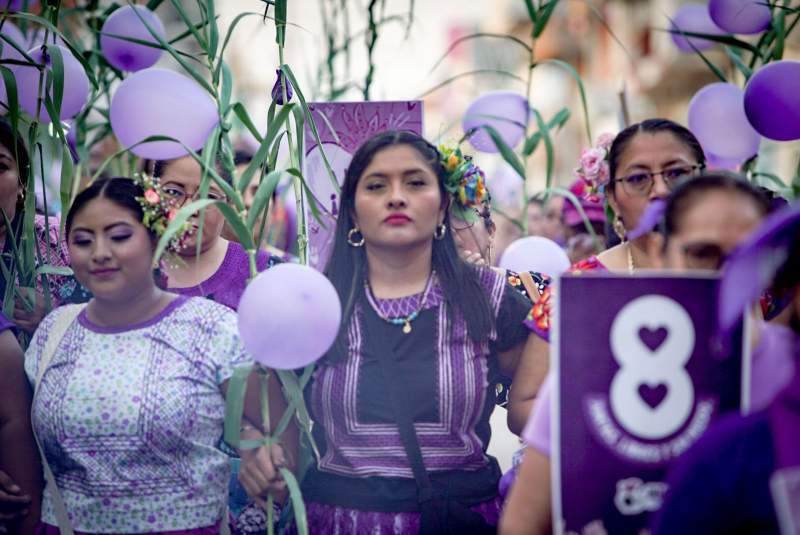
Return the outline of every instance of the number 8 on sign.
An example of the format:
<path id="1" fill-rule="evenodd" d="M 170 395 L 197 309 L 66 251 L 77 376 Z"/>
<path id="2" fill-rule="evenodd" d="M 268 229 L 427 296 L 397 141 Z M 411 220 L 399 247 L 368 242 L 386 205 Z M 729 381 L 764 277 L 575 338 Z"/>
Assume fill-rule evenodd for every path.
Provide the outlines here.
<path id="1" fill-rule="evenodd" d="M 678 431 L 690 416 L 694 402 L 694 391 L 691 379 L 684 367 L 692 355 L 695 343 L 695 332 L 693 322 L 684 308 L 674 300 L 663 296 L 650 295 L 635 299 L 622 308 L 612 323 L 610 337 L 611 351 L 620 368 L 612 380 L 610 390 L 610 403 L 613 414 L 622 427 L 639 438 L 654 440 L 664 438 Z"/>

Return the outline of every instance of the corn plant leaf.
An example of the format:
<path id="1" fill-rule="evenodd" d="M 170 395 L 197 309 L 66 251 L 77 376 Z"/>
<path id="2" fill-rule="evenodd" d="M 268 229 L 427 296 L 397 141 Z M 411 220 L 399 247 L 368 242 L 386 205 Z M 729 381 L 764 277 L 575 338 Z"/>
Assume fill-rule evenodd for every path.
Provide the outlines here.
<path id="1" fill-rule="evenodd" d="M 668 33 L 685 36 L 690 43 L 692 42 L 687 38 L 699 38 L 721 44 L 749 51 L 752 53 L 757 53 L 756 47 L 745 41 L 736 38 L 730 35 L 719 35 L 696 32 L 689 31 L 678 28 L 663 29 Z"/>
<path id="2" fill-rule="evenodd" d="M 218 201 L 217 208 L 222 214 L 231 228 L 235 233 L 241 245 L 247 250 L 255 250 L 255 245 L 253 236 L 248 226 L 245 225 L 243 219 L 236 210 L 223 201 Z"/>
<path id="3" fill-rule="evenodd" d="M 299 485 L 293 473 L 288 469 L 284 467 L 279 467 L 282 476 L 286 482 L 289 492 L 290 499 L 294 514 L 295 522 L 295 529 L 299 535 L 308 535 L 308 524 L 305 506 Z M 282 0 L 275 0 L 279 2 Z"/>
<path id="4" fill-rule="evenodd" d="M 526 43 L 520 39 L 512 35 L 483 32 L 478 32 L 458 38 L 451 44 L 445 52 L 434 64 L 429 73 L 434 71 L 447 57 L 450 53 L 462 43 L 473 39 L 484 38 L 502 39 L 516 44 L 522 47 L 530 54 L 532 51 L 531 47 Z"/>
<path id="5" fill-rule="evenodd" d="M 46 264 L 38 267 L 35 272 L 36 276 L 38 277 L 42 275 L 48 275 L 69 276 L 73 275 L 73 271 L 70 267 L 66 266 L 58 266 Z"/>
<path id="6" fill-rule="evenodd" d="M 232 106 L 233 112 L 245 128 L 255 137 L 259 144 L 263 143 L 263 137 L 254 124 L 251 119 L 244 106 L 239 101 Z"/>
<path id="7" fill-rule="evenodd" d="M 287 17 L 287 0 L 275 0 L 274 6 L 275 10 L 276 43 L 282 49 L 285 45 L 285 41 Z"/>
<path id="8" fill-rule="evenodd" d="M 187 221 L 191 217 L 203 209 L 215 204 L 220 205 L 224 202 L 212 199 L 200 199 L 182 207 L 172 221 L 168 225 L 165 231 L 159 239 L 156 248 L 153 261 L 156 266 L 171 240 Z"/>
<path id="9" fill-rule="evenodd" d="M 219 44 L 219 30 L 216 23 L 215 6 L 215 0 L 206 0 L 205 5 L 205 18 L 208 22 L 208 49 L 206 50 L 208 58 L 211 62 L 216 61 Z M 222 58 L 220 54 L 220 61 Z"/>
<path id="10" fill-rule="evenodd" d="M 219 99 L 219 103 L 220 115 L 223 117 L 227 116 L 229 110 L 233 86 L 233 77 L 230 69 L 224 61 L 219 61 L 222 66 L 221 72 L 222 76 L 222 81 Z"/>
<path id="11" fill-rule="evenodd" d="M 775 41 L 771 57 L 773 61 L 778 61 L 782 59 L 784 51 L 786 32 L 785 22 L 786 12 L 781 10 L 773 20 L 773 26 L 775 33 Z"/>
<path id="12" fill-rule="evenodd" d="M 253 177 L 267 159 L 270 149 L 279 132 L 290 117 L 291 111 L 295 104 L 290 103 L 282 107 L 275 119 L 269 125 L 266 133 L 258 149 L 250 162 L 241 175 L 236 189 L 241 193 L 243 193 L 252 180 Z"/>
<path id="13" fill-rule="evenodd" d="M 537 124 L 539 131 L 542 135 L 542 139 L 545 147 L 546 155 L 546 187 L 550 188 L 552 183 L 555 158 L 553 143 L 548 129 L 539 111 L 535 108 L 531 108 L 533 114 Z"/>
<path id="14" fill-rule="evenodd" d="M 240 433 L 244 408 L 244 403 L 248 377 L 252 371 L 253 365 L 235 367 L 232 375 L 228 381 L 225 399 L 224 438 L 225 442 L 235 448 L 239 448 L 241 441 L 241 437 Z"/>
<path id="15" fill-rule="evenodd" d="M 255 228 L 256 223 L 259 216 L 268 205 L 278 183 L 283 174 L 282 170 L 275 170 L 268 173 L 262 180 L 257 189 L 250 209 L 247 214 L 246 225 L 250 229 Z"/>
<path id="16" fill-rule="evenodd" d="M 223 40 L 222 47 L 219 54 L 220 61 L 218 62 L 214 76 L 218 78 L 220 69 L 223 63 L 224 58 L 224 54 L 233 32 L 241 20 L 250 16 L 261 16 L 261 13 L 249 12 L 244 12 L 236 16 L 231 23 Z"/>
<path id="17" fill-rule="evenodd" d="M 747 81 L 752 75 L 752 70 L 748 66 L 743 63 L 741 56 L 741 51 L 728 46 L 726 46 L 723 48 L 726 54 L 731 60 L 742 75 Z"/>
<path id="18" fill-rule="evenodd" d="M 533 30 L 532 34 L 534 38 L 539 38 L 547 26 L 547 24 L 554 10 L 558 3 L 558 0 L 550 0 L 543 4 L 537 12 L 536 19 L 533 25 Z"/>
<path id="19" fill-rule="evenodd" d="M 415 100 L 421 100 L 426 96 L 436 91 L 445 87 L 459 79 L 472 76 L 490 74 L 512 79 L 525 86 L 526 81 L 517 75 L 509 72 L 497 69 L 478 69 L 458 74 L 451 77 L 437 84 L 420 94 L 414 97 Z"/>
<path id="20" fill-rule="evenodd" d="M 562 128 L 569 118 L 570 116 L 570 110 L 565 107 L 560 110 L 547 124 L 547 130 L 549 131 L 555 128 Z M 542 133 L 538 131 L 532 134 L 525 142 L 522 152 L 523 156 L 529 156 L 534 153 L 542 137 Z"/>
<path id="21" fill-rule="evenodd" d="M 496 129 L 490 125 L 483 125 L 479 126 L 486 131 L 495 144 L 504 160 L 524 179 L 526 173 L 522 162 L 509 145 L 504 141 L 502 137 Z"/>
<path id="22" fill-rule="evenodd" d="M 597 248 L 602 248 L 602 244 L 587 216 L 578 198 L 569 190 L 557 187 L 552 187 L 548 186 L 545 191 L 545 194 L 555 193 L 567 199 L 575 208 L 578 212 L 583 222 L 587 232 L 591 237 Z"/>

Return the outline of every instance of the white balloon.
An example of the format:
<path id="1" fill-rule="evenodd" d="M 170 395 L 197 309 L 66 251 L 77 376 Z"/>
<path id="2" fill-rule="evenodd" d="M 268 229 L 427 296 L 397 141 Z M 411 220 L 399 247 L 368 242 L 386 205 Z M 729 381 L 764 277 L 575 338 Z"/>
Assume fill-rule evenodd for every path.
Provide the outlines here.
<path id="1" fill-rule="evenodd" d="M 499 261 L 499 267 L 517 272 L 532 271 L 541 273 L 555 277 L 561 274 L 570 267 L 570 261 L 564 250 L 556 243 L 550 239 L 539 236 L 530 236 L 516 240 L 507 247 Z"/>

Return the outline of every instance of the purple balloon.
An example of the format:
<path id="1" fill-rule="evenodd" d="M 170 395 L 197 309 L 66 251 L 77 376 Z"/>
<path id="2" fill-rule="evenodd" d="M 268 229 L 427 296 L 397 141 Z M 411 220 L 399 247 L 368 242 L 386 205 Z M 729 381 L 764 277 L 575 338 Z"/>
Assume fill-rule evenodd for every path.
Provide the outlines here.
<path id="1" fill-rule="evenodd" d="M 671 27 L 673 32 L 678 31 L 716 35 L 725 35 L 726 32 L 717 26 L 711 18 L 709 14 L 708 8 L 705 4 L 695 3 L 687 3 L 680 7 L 673 17 Z M 699 50 L 704 50 L 713 47 L 716 43 L 705 39 L 694 37 L 688 38 L 679 33 L 672 33 L 671 36 L 675 44 L 682 52 L 693 53 L 694 51 L 690 43 Z"/>
<path id="2" fill-rule="evenodd" d="M 149 32 L 148 25 L 162 40 L 165 36 L 164 25 L 155 13 L 143 6 L 132 6 L 128 5 L 116 10 L 108 18 L 103 25 L 100 40 L 100 44 L 103 55 L 112 66 L 123 71 L 136 71 L 150 67 L 155 64 L 163 53 L 163 49 L 150 47 L 110 36 L 109 34 L 138 39 L 158 45 L 158 40 Z"/>
<path id="3" fill-rule="evenodd" d="M 66 119 L 74 116 L 81 111 L 87 102 L 89 93 L 89 79 L 82 65 L 73 55 L 69 49 L 57 45 L 49 45 L 48 51 L 54 46 L 60 50 L 64 66 L 64 73 L 62 101 L 58 119 Z M 32 116 L 36 115 L 37 109 L 39 82 L 39 70 L 32 66 L 16 66 L 14 70 L 16 80 L 18 96 L 21 107 Z M 48 67 L 46 71 L 52 78 L 52 71 L 49 66 L 51 62 L 49 56 L 45 59 L 45 49 L 36 47 L 28 52 L 32 59 L 38 63 L 44 62 Z M 47 112 L 43 100 L 40 110 L 40 119 L 44 122 L 52 122 L 53 118 Z M 52 99 L 53 93 L 52 87 L 49 93 Z"/>
<path id="4" fill-rule="evenodd" d="M 31 9 L 39 5 L 39 0 L 0 0 L 0 11 L 4 10 L 13 11 L 11 12 L 20 11 L 26 9 Z"/>
<path id="5" fill-rule="evenodd" d="M 744 108 L 748 119 L 755 129 L 763 136 L 778 141 L 787 141 L 800 139 L 800 61 L 791 61 L 785 60 L 768 64 L 757 71 L 750 79 L 745 89 Z"/>
<path id="6" fill-rule="evenodd" d="M 709 170 L 723 169 L 724 170 L 738 171 L 740 166 L 743 162 L 742 160 L 725 158 L 706 151 L 706 163 Z"/>
<path id="7" fill-rule="evenodd" d="M 334 287 L 324 275 L 309 266 L 285 263 L 258 274 L 247 286 L 240 301 L 238 311 L 238 329 L 245 347 L 257 361 L 269 368 L 287 370 L 301 368 L 319 359 L 332 345 L 338 333 L 342 314 L 340 300 Z"/>
<path id="8" fill-rule="evenodd" d="M 13 41 L 23 50 L 28 50 L 27 42 L 23 34 L 14 24 L 7 20 L 3 24 L 0 33 Z M 23 55 L 9 43 L 3 39 L 2 42 L 2 53 L 0 53 L 0 59 L 11 59 L 24 60 Z M 10 67 L 12 65 L 6 65 Z"/>
<path id="9" fill-rule="evenodd" d="M 517 145 L 524 136 L 529 114 L 528 101 L 520 94 L 509 91 L 494 91 L 485 94 L 474 100 L 465 113 L 462 125 L 465 133 L 475 132 L 469 139 L 470 144 L 478 151 L 489 153 L 495 153 L 500 152 L 488 132 L 480 127 L 484 125 L 489 125 L 495 129 L 506 144 L 513 148 Z"/>
<path id="10" fill-rule="evenodd" d="M 219 121 L 218 109 L 210 94 L 193 80 L 179 73 L 165 69 L 151 68 L 134 73 L 120 84 L 112 98 L 110 109 L 110 120 L 113 132 L 124 147 L 130 148 L 133 153 L 143 158 L 163 160 L 176 158 L 185 155 L 188 151 L 179 143 L 168 141 L 155 141 L 133 146 L 148 137 L 159 135 L 175 138 L 193 150 L 201 149 Z"/>
<path id="11" fill-rule="evenodd" d="M 708 7 L 709 14 L 713 22 L 722 29 L 731 33 L 740 34 L 757 34 L 768 28 L 771 22 L 772 16 L 769 8 L 764 0 L 710 0 Z"/>
<path id="12" fill-rule="evenodd" d="M 738 160 L 739 163 L 755 155 L 758 151 L 760 140 L 759 134 L 751 125 L 744 112 L 744 91 L 734 84 L 721 82 L 707 85 L 697 92 L 690 102 L 688 114 L 688 126 L 700 142 L 705 151 L 728 160 Z"/>

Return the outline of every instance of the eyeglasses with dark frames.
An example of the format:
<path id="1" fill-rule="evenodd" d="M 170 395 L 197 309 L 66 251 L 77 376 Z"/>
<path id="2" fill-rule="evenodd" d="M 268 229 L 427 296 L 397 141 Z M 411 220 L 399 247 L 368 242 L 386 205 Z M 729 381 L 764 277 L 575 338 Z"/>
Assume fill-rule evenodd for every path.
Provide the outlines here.
<path id="1" fill-rule="evenodd" d="M 639 196 L 648 195 L 651 191 L 655 182 L 655 176 L 660 175 L 664 181 L 668 189 L 672 190 L 682 179 L 704 169 L 705 164 L 696 164 L 694 165 L 677 165 L 669 167 L 660 171 L 648 172 L 639 172 L 615 179 L 612 181 L 620 183 L 627 194 L 633 196 Z"/>

